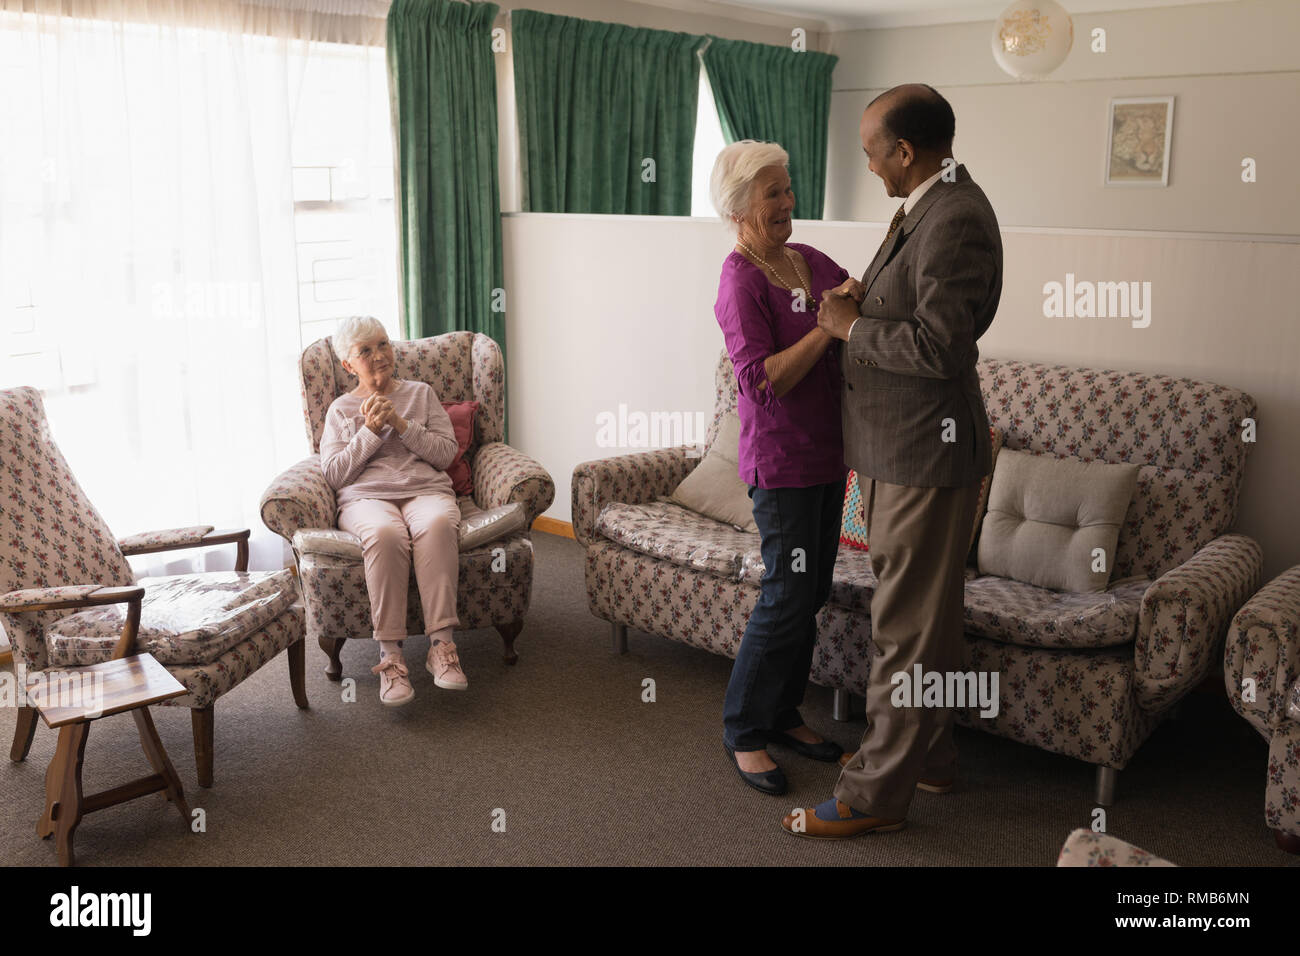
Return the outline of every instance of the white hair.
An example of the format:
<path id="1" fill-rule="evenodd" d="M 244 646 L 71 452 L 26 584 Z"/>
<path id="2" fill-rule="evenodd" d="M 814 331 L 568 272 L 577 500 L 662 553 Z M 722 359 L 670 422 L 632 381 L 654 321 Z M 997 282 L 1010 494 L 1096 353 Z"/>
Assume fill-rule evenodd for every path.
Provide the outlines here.
<path id="1" fill-rule="evenodd" d="M 789 155 L 781 146 L 775 143 L 747 139 L 735 142 L 722 149 L 716 158 L 710 181 L 710 190 L 712 203 L 726 226 L 735 232 L 739 229 L 733 217 L 742 214 L 749 204 L 752 184 L 761 169 L 776 165 L 788 167 Z"/>
<path id="2" fill-rule="evenodd" d="M 350 316 L 341 320 L 339 325 L 332 338 L 332 343 L 339 360 L 347 360 L 354 345 L 368 340 L 378 335 L 387 335 L 387 329 L 373 316 Z"/>

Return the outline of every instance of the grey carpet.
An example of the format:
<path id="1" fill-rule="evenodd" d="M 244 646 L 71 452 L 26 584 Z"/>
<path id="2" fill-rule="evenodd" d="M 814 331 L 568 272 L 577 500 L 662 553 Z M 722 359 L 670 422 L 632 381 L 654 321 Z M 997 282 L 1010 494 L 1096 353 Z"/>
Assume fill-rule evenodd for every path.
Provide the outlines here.
<path id="1" fill-rule="evenodd" d="M 471 688 L 466 694 L 438 690 L 422 667 L 412 667 L 417 700 L 396 711 L 377 702 L 373 642 L 350 641 L 344 652 L 345 675 L 356 679 L 358 701 L 348 704 L 323 674 L 324 654 L 308 646 L 308 712 L 293 707 L 284 654 L 216 704 L 216 786 L 197 788 L 188 710 L 156 707 L 156 723 L 193 805 L 206 811 L 206 833 L 189 834 L 160 794 L 96 813 L 84 819 L 75 839 L 80 865 L 698 865 L 1052 865 L 1069 830 L 1092 823 L 1092 771 L 1088 765 L 983 733 L 958 728 L 962 776 L 951 795 L 918 794 L 906 831 L 829 843 L 792 838 L 778 826 L 784 811 L 828 798 L 837 769 L 772 749 L 791 777 L 792 792 L 777 799 L 743 787 L 720 749 L 720 708 L 731 661 L 674 642 L 632 631 L 627 656 L 610 655 L 608 626 L 586 610 L 580 545 L 566 539 L 537 533 L 535 592 L 514 668 L 501 663 L 499 637 L 489 629 L 457 635 Z M 1109 832 L 1184 865 L 1299 865 L 1300 860 L 1276 849 L 1262 816 L 1267 744 L 1218 695 L 1199 693 L 1190 697 L 1180 720 L 1162 725 L 1120 777 L 1117 802 L 1107 813 Z M 10 865 L 54 865 L 54 847 L 34 835 L 55 734 L 41 724 L 31 756 L 19 765 L 0 758 L 0 859 Z M 87 794 L 149 772 L 129 718 L 116 716 L 96 723 L 88 744 L 84 777 Z M 812 686 L 803 712 L 811 726 L 848 748 L 856 747 L 865 723 L 831 720 L 830 691 Z M 0 738 L 7 752 L 15 713 L 0 708 Z M 426 640 L 408 641 L 408 660 L 422 663 Z M 642 679 L 655 680 L 657 701 L 642 703 Z M 497 809 L 504 810 L 505 832 L 492 830 Z"/>

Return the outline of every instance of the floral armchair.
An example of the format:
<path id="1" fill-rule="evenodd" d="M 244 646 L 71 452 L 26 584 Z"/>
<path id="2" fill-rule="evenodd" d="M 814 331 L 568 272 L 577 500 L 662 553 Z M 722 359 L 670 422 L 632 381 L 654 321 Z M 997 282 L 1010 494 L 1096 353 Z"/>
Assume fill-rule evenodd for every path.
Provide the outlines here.
<path id="1" fill-rule="evenodd" d="M 460 553 L 457 608 L 462 630 L 494 626 L 504 640 L 506 664 L 518 660 L 514 648 L 530 600 L 533 571 L 533 550 L 528 528 L 554 499 L 554 482 L 541 464 L 504 443 L 504 364 L 499 346 L 487 335 L 460 330 L 426 339 L 394 342 L 397 377 L 428 382 L 442 402 L 478 401 L 472 443 L 465 455 L 471 466 L 474 494 L 458 499 L 464 515 L 519 501 L 528 519 L 524 531 Z M 306 605 L 308 637 L 314 637 L 328 658 L 326 674 L 332 681 L 341 679 L 340 651 L 348 638 L 372 639 L 370 608 L 358 538 L 343 531 L 311 536 L 300 532 L 337 529 L 336 495 L 324 478 L 318 457 L 328 409 L 335 398 L 356 387 L 359 381 L 342 367 L 328 336 L 307 346 L 300 359 L 300 379 L 307 435 L 312 454 L 277 477 L 262 496 L 261 512 L 265 525 L 293 545 Z M 424 632 L 418 590 L 412 571 L 407 613 L 407 633 Z M 355 548 L 338 547 L 347 538 Z"/>
<path id="2" fill-rule="evenodd" d="M 1300 854 L 1300 564 L 1286 570 L 1255 593 L 1233 617 L 1225 645 L 1224 672 L 1226 691 L 1233 708 L 1269 742 L 1265 792 L 1265 823 L 1272 831 L 1276 846 L 1293 854 Z"/>
<path id="3" fill-rule="evenodd" d="M 249 530 L 215 531 L 207 525 L 116 538 L 86 496 L 52 438 L 40 393 L 31 387 L 0 390 L 0 621 L 13 645 L 16 676 L 24 689 L 56 670 L 109 661 L 129 630 L 136 629 L 135 650 L 151 653 L 189 692 L 159 705 L 190 707 L 199 785 L 213 786 L 214 702 L 284 650 L 288 650 L 292 693 L 297 706 L 306 709 L 304 619 L 292 570 L 247 573 Z M 230 543 L 237 544 L 236 571 L 135 579 L 127 555 Z M 36 734 L 37 709 L 23 704 L 19 709 L 10 759 L 24 761 Z"/>

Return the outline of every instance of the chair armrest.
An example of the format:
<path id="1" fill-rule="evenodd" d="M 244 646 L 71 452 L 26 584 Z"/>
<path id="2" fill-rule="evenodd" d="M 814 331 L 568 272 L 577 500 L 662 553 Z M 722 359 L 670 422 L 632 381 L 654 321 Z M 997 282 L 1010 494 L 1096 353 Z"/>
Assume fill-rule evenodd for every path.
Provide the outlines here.
<path id="1" fill-rule="evenodd" d="M 123 554 L 128 556 L 233 543 L 237 545 L 235 571 L 247 571 L 250 529 L 232 529 L 214 530 L 212 526 L 194 526 L 189 527 L 147 532 L 131 535 L 118 540 L 118 545 Z"/>
<path id="2" fill-rule="evenodd" d="M 529 456 L 501 442 L 490 442 L 479 447 L 471 464 L 474 488 L 473 497 L 478 507 L 487 510 L 518 501 L 525 509 L 528 526 L 553 503 L 555 492 L 553 479 L 541 464 Z"/>
<path id="3" fill-rule="evenodd" d="M 1214 539 L 1184 563 L 1161 576 L 1146 591 L 1142 599 L 1135 653 L 1135 680 L 1138 702 L 1149 713 L 1166 709 L 1204 679 L 1219 658 L 1217 651 L 1234 613 L 1259 586 L 1262 576 L 1262 550 L 1254 540 L 1242 534 L 1227 534 Z"/>
<path id="4" fill-rule="evenodd" d="M 0 596 L 0 612 L 23 613 L 85 608 L 127 602 L 128 608 L 121 635 L 113 653 L 113 659 L 118 659 L 133 653 L 139 625 L 144 588 L 136 586 L 73 585 L 19 590 Z"/>
<path id="5" fill-rule="evenodd" d="M 596 539 L 595 524 L 602 509 L 611 502 L 634 504 L 647 503 L 671 494 L 685 477 L 696 467 L 701 459 L 695 446 L 678 446 L 583 462 L 575 466 L 571 483 L 572 505 L 572 521 L 576 539 L 586 546 Z"/>
<path id="6" fill-rule="evenodd" d="M 1268 739 L 1287 716 L 1288 696 L 1300 678 L 1300 564 L 1284 572 L 1257 592 L 1236 613 L 1229 628 L 1224 653 L 1224 677 L 1227 693 L 1234 709 Z M 1246 678 L 1253 680 L 1253 701 L 1243 694 Z"/>
<path id="7" fill-rule="evenodd" d="M 317 455 L 313 455 L 292 466 L 274 479 L 263 494 L 260 503 L 260 513 L 265 526 L 291 544 L 294 533 L 301 529 L 334 528 L 337 509 L 337 499 L 334 491 L 325 480 Z"/>

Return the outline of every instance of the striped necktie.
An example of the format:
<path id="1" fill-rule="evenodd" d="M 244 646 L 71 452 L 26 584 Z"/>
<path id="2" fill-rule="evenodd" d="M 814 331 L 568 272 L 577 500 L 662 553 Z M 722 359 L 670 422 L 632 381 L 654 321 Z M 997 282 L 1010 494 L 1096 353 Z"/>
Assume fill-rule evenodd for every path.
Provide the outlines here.
<path id="1" fill-rule="evenodd" d="M 876 255 L 878 256 L 888 243 L 905 217 L 905 203 L 898 208 L 889 225 L 887 233 L 878 250 Z"/>

